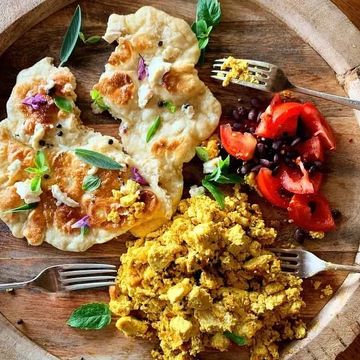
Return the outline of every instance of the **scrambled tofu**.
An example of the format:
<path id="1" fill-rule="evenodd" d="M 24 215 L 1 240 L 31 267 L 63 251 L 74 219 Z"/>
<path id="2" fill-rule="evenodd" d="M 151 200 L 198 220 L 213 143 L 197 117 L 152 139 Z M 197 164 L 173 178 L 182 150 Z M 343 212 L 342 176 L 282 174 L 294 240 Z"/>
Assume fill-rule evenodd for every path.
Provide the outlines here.
<path id="1" fill-rule="evenodd" d="M 159 348 L 152 352 L 153 358 L 161 360 L 185 360 L 195 358 L 198 353 L 208 348 L 226 351 L 231 345 L 227 332 L 243 337 L 250 348 L 252 360 L 279 359 L 278 342 L 287 339 L 300 339 L 306 335 L 306 327 L 298 317 L 305 303 L 301 300 L 302 280 L 280 270 L 280 261 L 263 246 L 273 244 L 277 234 L 275 230 L 265 225 L 259 207 L 248 203 L 248 196 L 235 187 L 234 195 L 226 197 L 223 211 L 213 199 L 205 195 L 199 195 L 181 201 L 173 220 L 155 232 L 129 244 L 127 252 L 121 256 L 121 264 L 115 286 L 110 291 L 110 309 L 118 318 L 116 326 L 125 335 L 152 339 L 156 335 L 160 341 Z"/>

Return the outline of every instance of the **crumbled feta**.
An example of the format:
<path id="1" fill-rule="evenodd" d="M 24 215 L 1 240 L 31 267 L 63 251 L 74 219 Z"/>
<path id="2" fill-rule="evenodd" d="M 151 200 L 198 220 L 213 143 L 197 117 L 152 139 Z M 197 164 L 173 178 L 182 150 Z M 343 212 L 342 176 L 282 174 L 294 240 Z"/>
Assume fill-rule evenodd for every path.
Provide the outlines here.
<path id="1" fill-rule="evenodd" d="M 56 205 L 57 206 L 64 204 L 70 207 L 78 207 L 79 205 L 79 203 L 69 197 L 66 193 L 62 192 L 58 185 L 57 186 L 56 184 L 51 186 L 51 190 L 53 197 L 57 200 Z"/>
<path id="2" fill-rule="evenodd" d="M 63 87 L 63 91 L 66 93 L 70 92 L 74 90 L 72 84 L 70 83 L 66 83 Z"/>
<path id="3" fill-rule="evenodd" d="M 42 124 L 38 123 L 35 125 L 34 132 L 34 133 L 31 138 L 31 146 L 35 149 L 37 149 L 39 146 L 39 141 L 42 140 L 45 134 L 45 128 Z"/>
<path id="4" fill-rule="evenodd" d="M 16 182 L 14 185 L 16 189 L 17 194 L 19 195 L 21 199 L 23 199 L 26 204 L 35 203 L 40 201 L 40 196 L 42 193 L 42 191 L 40 187 L 39 191 L 33 192 L 31 189 L 31 181 L 32 180 L 28 179 L 24 182 Z"/>
<path id="5" fill-rule="evenodd" d="M 221 157 L 217 157 L 215 158 L 203 163 L 203 173 L 206 174 L 211 173 L 216 169 L 218 165 L 220 160 L 221 160 Z"/>
<path id="6" fill-rule="evenodd" d="M 46 81 L 48 82 L 44 85 L 40 85 L 39 88 L 39 89 L 43 89 L 46 93 L 47 92 L 53 88 L 56 84 L 54 80 L 50 78 Z"/>
<path id="7" fill-rule="evenodd" d="M 146 105 L 153 95 L 153 91 L 152 90 L 148 84 L 143 84 L 139 87 L 138 94 L 138 104 L 141 109 L 143 109 Z"/>
<path id="8" fill-rule="evenodd" d="M 190 187 L 189 192 L 190 196 L 192 197 L 201 195 L 205 194 L 205 188 L 202 186 L 201 186 L 194 185 Z"/>
<path id="9" fill-rule="evenodd" d="M 165 73 L 169 71 L 171 67 L 171 63 L 166 62 L 165 63 L 161 57 L 154 57 L 151 61 L 148 66 L 148 71 L 149 77 L 148 75 L 149 83 L 152 85 L 160 84 Z"/>
<path id="10" fill-rule="evenodd" d="M 15 159 L 12 163 L 11 162 L 7 168 L 8 173 L 11 175 L 15 175 L 21 167 L 22 162 L 18 159 Z"/>
<path id="11" fill-rule="evenodd" d="M 192 105 L 187 104 L 183 104 L 181 108 L 181 111 L 185 113 L 190 119 L 192 119 L 195 113 L 194 108 Z"/>
<path id="12" fill-rule="evenodd" d="M 87 175 L 95 175 L 95 174 L 98 170 L 98 168 L 94 166 L 93 166 L 87 171 Z"/>

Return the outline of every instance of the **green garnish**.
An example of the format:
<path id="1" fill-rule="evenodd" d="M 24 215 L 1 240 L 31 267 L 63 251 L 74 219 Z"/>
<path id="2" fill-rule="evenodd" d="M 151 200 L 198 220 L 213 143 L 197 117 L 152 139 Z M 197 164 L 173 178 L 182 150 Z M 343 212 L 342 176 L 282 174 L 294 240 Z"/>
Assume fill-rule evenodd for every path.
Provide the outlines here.
<path id="1" fill-rule="evenodd" d="M 87 163 L 96 167 L 104 169 L 113 170 L 118 170 L 122 169 L 123 166 L 111 158 L 98 152 L 93 151 L 85 149 L 84 149 L 79 148 L 75 149 L 75 155 L 77 156 L 86 163 Z"/>
<path id="2" fill-rule="evenodd" d="M 72 101 L 64 97 L 56 96 L 54 98 L 54 102 L 55 104 L 59 109 L 69 113 L 70 112 L 73 110 L 73 105 Z"/>
<path id="3" fill-rule="evenodd" d="M 101 39 L 101 36 L 96 35 L 86 38 L 84 33 L 80 31 L 79 33 L 79 37 L 81 41 L 85 44 L 94 44 L 98 43 Z"/>
<path id="4" fill-rule="evenodd" d="M 159 115 L 154 121 L 147 131 L 146 140 L 147 143 L 151 140 L 159 128 L 161 124 L 161 119 Z"/>
<path id="5" fill-rule="evenodd" d="M 168 101 L 164 101 L 164 103 L 163 103 L 166 108 L 172 113 L 175 113 L 177 109 L 176 105 L 171 101 L 169 99 Z"/>
<path id="6" fill-rule="evenodd" d="M 32 179 L 30 184 L 30 188 L 32 192 L 36 192 L 40 191 L 41 187 L 41 183 L 42 179 L 40 175 L 39 177 L 38 175 Z"/>
<path id="7" fill-rule="evenodd" d="M 221 8 L 220 4 L 218 0 L 198 0 L 197 4 L 196 17 L 196 21 L 193 23 L 191 28 L 196 35 L 201 53 L 199 61 L 200 65 L 204 63 L 205 55 L 205 50 L 208 44 L 211 31 L 212 31 L 214 26 L 215 26 L 220 22 L 221 16 Z"/>
<path id="8" fill-rule="evenodd" d="M 225 196 L 224 193 L 220 190 L 218 188 L 213 182 L 206 180 L 206 178 L 205 177 L 202 181 L 202 185 L 212 194 L 214 198 L 218 203 L 223 210 L 225 206 L 225 205 L 224 198 L 225 200 Z"/>
<path id="9" fill-rule="evenodd" d="M 41 183 L 43 175 L 45 175 L 49 170 L 49 168 L 47 164 L 44 151 L 40 150 L 36 153 L 34 161 L 35 165 L 36 166 L 26 168 L 25 171 L 27 172 L 35 175 L 32 179 L 30 184 L 30 188 L 32 192 L 38 192 L 41 188 Z"/>
<path id="10" fill-rule="evenodd" d="M 80 229 L 80 233 L 82 237 L 83 237 L 88 234 L 90 230 L 88 226 L 82 226 Z"/>
<path id="11" fill-rule="evenodd" d="M 65 35 L 63 41 L 60 53 L 60 66 L 67 62 L 75 47 L 78 39 L 81 26 L 81 9 L 78 4 L 74 13 L 69 26 Z"/>
<path id="12" fill-rule="evenodd" d="M 102 303 L 89 303 L 81 306 L 74 310 L 66 323 L 70 326 L 76 328 L 88 330 L 98 330 L 103 328 L 110 324 L 111 320 L 111 312 L 109 308 L 108 304 Z"/>
<path id="13" fill-rule="evenodd" d="M 206 147 L 201 147 L 199 146 L 195 148 L 197 156 L 198 156 L 201 161 L 205 162 L 209 160 L 209 156 Z"/>
<path id="14" fill-rule="evenodd" d="M 100 187 L 101 183 L 101 179 L 98 176 L 94 175 L 89 175 L 85 177 L 82 184 L 82 189 L 88 192 L 94 191 L 95 190 Z"/>
<path id="15" fill-rule="evenodd" d="M 34 209 L 39 204 L 37 203 L 32 203 L 28 204 L 25 204 L 15 208 L 7 210 L 2 212 L 3 214 L 8 213 L 13 213 L 22 212 Z"/>
<path id="16" fill-rule="evenodd" d="M 104 111 L 109 109 L 109 107 L 105 104 L 102 96 L 98 90 L 94 89 L 92 89 L 90 93 L 91 99 L 92 99 L 94 104 L 101 110 Z"/>
<path id="17" fill-rule="evenodd" d="M 227 338 L 231 340 L 231 341 L 239 346 L 243 346 L 247 344 L 246 339 L 244 337 L 240 336 L 228 331 L 225 331 L 224 334 Z"/>

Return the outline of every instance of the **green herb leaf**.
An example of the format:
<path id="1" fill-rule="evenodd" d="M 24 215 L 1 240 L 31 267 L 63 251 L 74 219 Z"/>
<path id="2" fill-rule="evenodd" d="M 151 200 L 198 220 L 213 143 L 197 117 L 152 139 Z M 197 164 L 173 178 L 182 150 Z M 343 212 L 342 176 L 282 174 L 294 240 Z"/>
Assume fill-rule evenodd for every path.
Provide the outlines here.
<path id="1" fill-rule="evenodd" d="M 81 306 L 74 310 L 71 315 L 67 322 L 69 326 L 76 328 L 88 330 L 98 330 L 103 328 L 110 324 L 111 320 L 111 312 L 109 308 L 108 304 L 102 303 L 90 303 Z"/>
<path id="2" fill-rule="evenodd" d="M 83 237 L 88 234 L 90 230 L 88 226 L 82 226 L 80 229 L 80 233 Z"/>
<path id="3" fill-rule="evenodd" d="M 32 203 L 28 204 L 25 204 L 18 207 L 1 212 L 2 213 L 14 213 L 28 211 L 34 209 L 39 204 L 37 203 Z"/>
<path id="4" fill-rule="evenodd" d="M 109 109 L 109 107 L 105 104 L 102 96 L 98 90 L 94 89 L 92 89 L 90 93 L 91 98 L 95 104 L 100 110 L 104 111 Z"/>
<path id="5" fill-rule="evenodd" d="M 86 39 L 84 33 L 80 31 L 79 33 L 79 37 L 82 42 L 85 43 L 86 43 Z"/>
<path id="6" fill-rule="evenodd" d="M 79 36 L 81 25 L 81 9 L 79 5 L 78 5 L 74 13 L 69 26 L 65 35 L 63 41 L 60 53 L 60 66 L 67 62 L 75 47 Z"/>
<path id="7" fill-rule="evenodd" d="M 225 197 L 224 193 L 220 190 L 218 188 L 214 183 L 206 179 L 203 179 L 202 181 L 202 185 L 212 194 L 214 198 L 218 203 L 223 210 L 225 206 Z"/>
<path id="8" fill-rule="evenodd" d="M 46 162 L 45 155 L 44 151 L 40 150 L 36 152 L 35 159 L 35 164 L 38 169 L 42 168 L 46 166 Z"/>
<path id="9" fill-rule="evenodd" d="M 206 38 L 202 38 L 198 39 L 198 43 L 199 47 L 201 50 L 205 49 L 208 44 L 209 40 L 209 39 L 207 36 Z"/>
<path id="10" fill-rule="evenodd" d="M 54 100 L 55 104 L 59 109 L 64 111 L 66 112 L 70 112 L 73 110 L 73 106 L 72 101 L 71 101 L 64 97 L 56 96 L 55 96 Z"/>
<path id="11" fill-rule="evenodd" d="M 30 184 L 30 188 L 32 192 L 36 192 L 40 191 L 41 187 L 41 180 L 42 180 L 41 176 L 38 175 L 33 178 L 32 179 Z"/>
<path id="12" fill-rule="evenodd" d="M 93 191 L 100 187 L 101 183 L 101 180 L 98 176 L 94 175 L 89 175 L 85 177 L 82 184 L 82 189 L 89 192 Z"/>
<path id="13" fill-rule="evenodd" d="M 218 0 L 198 0 L 197 6 L 196 19 L 198 20 L 202 19 L 206 21 L 207 25 L 210 26 L 216 25 L 220 22 L 221 18 L 221 8 L 220 4 Z"/>
<path id="14" fill-rule="evenodd" d="M 87 38 L 85 43 L 90 44 L 94 44 L 98 43 L 101 39 L 101 36 L 95 35 L 93 36 L 91 36 Z"/>
<path id="15" fill-rule="evenodd" d="M 239 346 L 243 346 L 247 344 L 246 339 L 244 337 L 240 336 L 228 331 L 225 331 L 224 334 L 225 336 L 231 340 L 231 341 Z"/>
<path id="16" fill-rule="evenodd" d="M 165 100 L 164 105 L 171 113 L 175 113 L 177 108 L 176 107 L 175 103 L 174 105 L 173 102 L 169 100 L 170 101 L 166 101 Z"/>
<path id="17" fill-rule="evenodd" d="M 121 165 L 117 162 L 111 158 L 98 152 L 93 151 L 85 149 L 84 149 L 79 148 L 75 149 L 75 155 L 77 155 L 80 159 L 89 164 L 95 166 L 99 168 L 113 170 L 118 170 L 122 169 L 122 165 Z"/>
<path id="18" fill-rule="evenodd" d="M 159 128 L 161 124 L 161 119 L 159 115 L 154 121 L 147 131 L 146 140 L 147 143 L 151 140 Z"/>
<path id="19" fill-rule="evenodd" d="M 209 157 L 207 149 L 205 147 L 201 147 L 199 146 L 195 148 L 197 156 L 198 156 L 201 161 L 205 162 L 209 160 Z"/>

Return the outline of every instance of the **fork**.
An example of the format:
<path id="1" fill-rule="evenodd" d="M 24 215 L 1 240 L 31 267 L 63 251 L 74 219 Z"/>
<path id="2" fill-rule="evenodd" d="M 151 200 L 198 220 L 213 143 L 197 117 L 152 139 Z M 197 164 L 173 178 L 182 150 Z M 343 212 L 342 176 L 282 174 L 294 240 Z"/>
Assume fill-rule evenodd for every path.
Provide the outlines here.
<path id="1" fill-rule="evenodd" d="M 109 286 L 115 284 L 116 266 L 107 264 L 96 264 L 86 263 L 78 264 L 64 264 L 47 267 L 31 280 L 20 282 L 0 284 L 0 291 L 20 288 L 33 287 L 40 288 L 50 292 L 56 292 L 78 290 Z"/>
<path id="2" fill-rule="evenodd" d="M 325 93 L 293 85 L 288 79 L 284 72 L 277 66 L 266 62 L 251 60 L 242 60 L 247 62 L 250 73 L 254 76 L 258 83 L 254 83 L 237 79 L 230 79 L 232 83 L 268 92 L 278 92 L 286 90 L 290 90 L 308 95 L 309 95 L 332 101 L 347 106 L 354 108 L 352 109 L 360 110 L 360 101 L 340 96 Z M 216 59 L 212 67 L 216 70 L 211 70 L 214 75 L 210 76 L 215 79 L 223 81 L 225 79 L 220 74 L 224 76 L 228 75 L 228 71 L 220 70 L 226 58 Z"/>
<path id="3" fill-rule="evenodd" d="M 319 258 L 311 252 L 301 249 L 289 249 L 273 248 L 269 250 L 275 253 L 278 258 L 281 262 L 281 270 L 285 272 L 291 273 L 300 277 L 301 278 L 309 278 L 322 271 L 330 270 L 339 271 L 344 271 L 351 272 L 360 273 L 360 265 L 344 265 L 327 262 Z"/>

